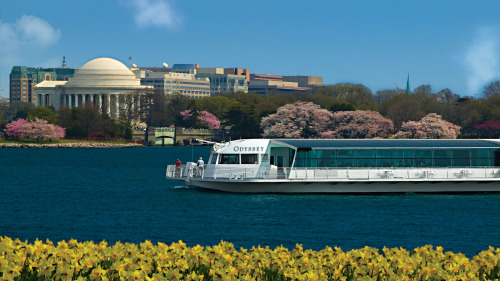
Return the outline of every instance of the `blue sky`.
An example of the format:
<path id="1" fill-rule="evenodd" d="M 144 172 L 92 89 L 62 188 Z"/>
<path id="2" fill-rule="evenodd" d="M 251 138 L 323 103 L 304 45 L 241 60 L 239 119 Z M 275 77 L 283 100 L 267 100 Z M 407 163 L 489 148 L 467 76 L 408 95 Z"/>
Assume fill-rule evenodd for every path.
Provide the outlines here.
<path id="1" fill-rule="evenodd" d="M 426 0 L 390 1 L 386 0 L 296 1 L 255 0 L 251 1 L 218 0 L 214 1 L 192 0 L 54 0 L 46 1 L 24 0 L 0 0 L 0 96 L 8 97 L 9 77 L 12 66 L 57 67 L 61 65 L 62 57 L 66 56 L 68 67 L 80 67 L 88 61 L 98 57 L 109 57 L 117 59 L 128 65 L 134 63 L 140 66 L 161 66 L 164 61 L 171 65 L 178 63 L 197 63 L 204 67 L 234 67 L 249 68 L 252 73 L 287 75 L 305 75 L 322 76 L 325 84 L 347 82 L 364 84 L 374 92 L 384 89 L 405 88 L 408 72 L 412 88 L 425 84 L 430 84 L 434 93 L 447 87 L 461 96 L 481 94 L 484 86 L 493 80 L 500 79 L 500 0 Z"/>

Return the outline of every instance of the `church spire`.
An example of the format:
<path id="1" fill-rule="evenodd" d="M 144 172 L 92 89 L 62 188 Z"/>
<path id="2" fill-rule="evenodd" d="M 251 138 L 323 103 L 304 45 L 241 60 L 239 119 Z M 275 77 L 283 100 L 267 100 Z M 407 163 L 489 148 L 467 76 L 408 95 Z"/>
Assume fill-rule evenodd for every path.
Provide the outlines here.
<path id="1" fill-rule="evenodd" d="M 66 63 L 65 56 L 63 56 L 62 68 L 66 68 Z"/>
<path id="2" fill-rule="evenodd" d="M 406 94 L 409 94 L 407 95 L 411 94 L 410 86 L 409 73 L 408 74 L 407 83 L 406 90 Z"/>

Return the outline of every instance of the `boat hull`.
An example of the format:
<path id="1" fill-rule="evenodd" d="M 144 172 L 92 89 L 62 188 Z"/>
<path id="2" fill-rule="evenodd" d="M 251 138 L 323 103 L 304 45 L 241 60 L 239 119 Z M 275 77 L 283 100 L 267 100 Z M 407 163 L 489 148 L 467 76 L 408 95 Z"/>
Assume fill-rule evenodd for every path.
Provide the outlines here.
<path id="1" fill-rule="evenodd" d="M 376 181 L 360 180 L 338 181 L 326 180 L 322 181 L 294 180 L 270 180 L 248 179 L 241 180 L 221 179 L 214 180 L 208 179 L 193 179 L 186 182 L 187 185 L 197 187 L 226 192 L 239 193 L 331 193 L 346 194 L 393 193 L 469 193 L 500 192 L 500 181 L 495 179 L 483 180 L 456 180 L 452 181 L 434 180 L 380 180 Z"/>

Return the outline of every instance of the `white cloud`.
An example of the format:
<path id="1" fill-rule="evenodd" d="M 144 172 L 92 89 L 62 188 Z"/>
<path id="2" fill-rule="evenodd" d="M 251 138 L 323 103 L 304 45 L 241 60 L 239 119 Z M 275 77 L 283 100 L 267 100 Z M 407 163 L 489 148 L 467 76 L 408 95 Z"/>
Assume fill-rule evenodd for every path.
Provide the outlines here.
<path id="1" fill-rule="evenodd" d="M 23 15 L 13 23 L 0 21 L 0 95 L 4 96 L 8 95 L 8 76 L 13 66 L 19 65 L 30 66 L 55 66 L 53 65 L 46 65 L 46 63 L 53 63 L 57 59 L 48 59 L 46 50 L 58 42 L 61 37 L 61 31 L 53 27 L 46 21 L 33 15 Z"/>
<path id="2" fill-rule="evenodd" d="M 48 23 L 44 20 L 34 16 L 28 15 L 23 15 L 17 22 L 17 27 L 23 41 L 32 44 L 36 44 L 43 47 L 49 46 L 57 42 L 61 36 L 61 32 L 59 29 L 55 29 Z"/>
<path id="3" fill-rule="evenodd" d="M 499 79 L 500 77 L 499 59 L 500 59 L 499 33 L 497 29 L 489 27 L 490 28 L 483 28 L 479 30 L 474 41 L 465 53 L 465 63 L 469 72 L 467 80 L 468 88 L 470 93 L 482 93 L 483 88 L 490 82 L 495 79 Z"/>
<path id="4" fill-rule="evenodd" d="M 176 12 L 168 0 L 132 0 L 128 3 L 135 8 L 136 13 L 135 20 L 138 25 L 142 27 L 152 26 L 159 27 L 164 27 L 172 29 L 180 24 L 181 19 L 177 12 Z"/>
<path id="5" fill-rule="evenodd" d="M 31 15 L 24 15 L 13 23 L 5 23 L 0 21 L 0 54 L 1 58 L 11 60 L 20 55 L 24 55 L 23 52 L 28 54 L 33 50 L 48 47 L 56 43 L 61 38 L 61 31 L 52 27 L 49 23 L 42 19 Z"/>

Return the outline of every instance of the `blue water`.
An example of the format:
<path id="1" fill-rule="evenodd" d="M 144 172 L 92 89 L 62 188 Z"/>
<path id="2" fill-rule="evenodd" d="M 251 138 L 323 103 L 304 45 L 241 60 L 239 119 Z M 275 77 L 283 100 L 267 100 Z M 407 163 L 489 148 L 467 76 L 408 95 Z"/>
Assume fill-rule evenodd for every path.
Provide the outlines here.
<path id="1" fill-rule="evenodd" d="M 403 247 L 410 250 L 428 244 L 444 246 L 445 251 L 461 252 L 471 257 L 489 246 L 500 247 L 500 194 L 450 195 L 378 195 L 374 196 L 316 195 L 236 194 L 211 192 L 195 188 L 188 188 L 182 183 L 165 180 L 165 167 L 179 158 L 184 162 L 203 156 L 208 159 L 209 147 L 148 147 L 143 148 L 93 149 L 0 149 L 0 235 L 29 240 L 39 239 L 56 241 L 73 238 L 80 240 L 107 241 L 111 244 L 117 241 L 137 243 L 147 240 L 169 243 L 182 240 L 190 246 L 198 244 L 205 246 L 218 244 L 221 240 L 230 241 L 237 247 L 249 248 L 254 245 L 275 247 L 281 245 L 291 249 L 298 243 L 315 250 L 336 246 L 346 250 L 364 247 Z"/>

